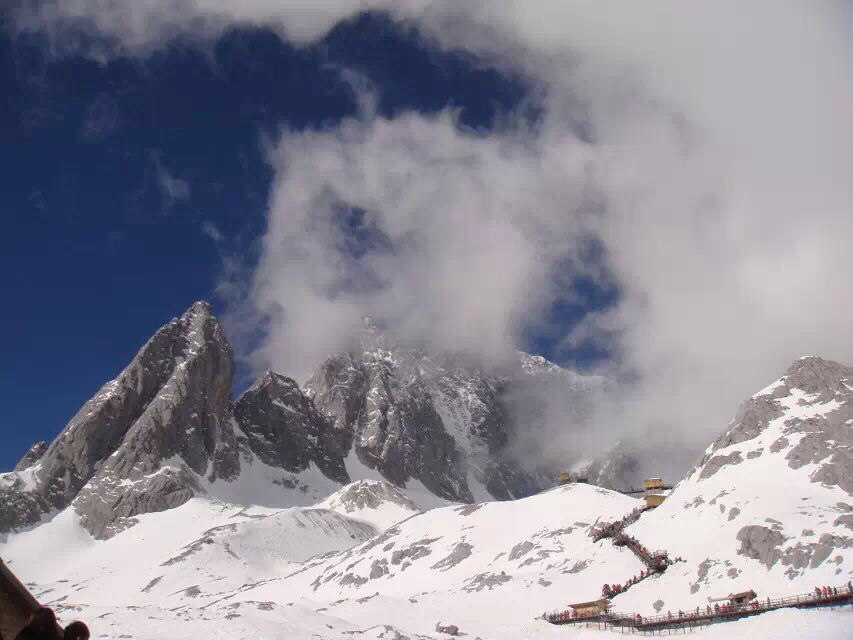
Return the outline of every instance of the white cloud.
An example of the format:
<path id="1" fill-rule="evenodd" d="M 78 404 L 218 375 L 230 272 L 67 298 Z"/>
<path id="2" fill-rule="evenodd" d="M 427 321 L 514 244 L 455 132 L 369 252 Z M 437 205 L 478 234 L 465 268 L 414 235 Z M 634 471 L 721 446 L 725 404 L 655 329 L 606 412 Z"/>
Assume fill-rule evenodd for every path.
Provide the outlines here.
<path id="1" fill-rule="evenodd" d="M 551 296 L 549 272 L 556 262 L 575 256 L 580 232 L 587 223 L 582 206 L 586 153 L 567 139 L 544 145 L 518 130 L 487 136 L 460 130 L 451 112 L 432 117 L 410 114 L 389 120 L 369 115 L 331 130 L 286 133 L 272 156 L 277 175 L 262 256 L 253 297 L 263 311 L 284 310 L 275 319 L 265 356 L 276 365 L 303 374 L 334 349 L 344 345 L 364 314 L 376 314 L 407 336 L 449 348 L 470 349 L 488 357 L 500 357 L 514 345 L 530 314 L 538 314 Z"/>
<path id="2" fill-rule="evenodd" d="M 701 444 L 721 431 L 741 400 L 779 375 L 794 358 L 809 352 L 853 363 L 849 323 L 853 310 L 849 249 L 853 234 L 853 152 L 850 8 L 845 2 L 722 1 L 710 3 L 663 0 L 640 3 L 596 1 L 352 2 L 311 3 L 251 2 L 140 3 L 86 3 L 67 0 L 40 14 L 19 17 L 18 25 L 46 25 L 58 35 L 72 18 L 111 37 L 125 49 L 146 49 L 203 25 L 210 34 L 233 22 L 272 25 L 297 43 L 307 43 L 362 8 L 387 7 L 396 18 L 413 21 L 441 47 L 467 49 L 487 61 L 524 74 L 542 89 L 544 116 L 534 130 L 514 121 L 489 136 L 461 130 L 450 112 L 432 118 L 411 114 L 388 121 L 370 114 L 322 132 L 285 132 L 271 154 L 277 177 L 252 301 L 261 311 L 275 311 L 263 357 L 280 367 L 302 373 L 317 358 L 345 343 L 351 326 L 365 310 L 387 316 L 413 336 L 496 356 L 517 343 L 520 329 L 556 295 L 551 271 L 566 257 L 574 258 L 583 235 L 597 236 L 623 297 L 613 311 L 590 318 L 580 330 L 588 337 L 606 333 L 619 341 L 609 373 L 633 379 L 607 421 L 613 433 L 661 424 Z M 343 204 L 363 209 L 362 234 L 376 246 L 343 249 L 348 234 L 335 222 Z M 590 193 L 602 202 L 600 210 L 588 207 Z"/>
<path id="3" fill-rule="evenodd" d="M 216 225 L 216 224 L 208 220 L 203 220 L 200 226 L 201 231 L 215 243 L 220 244 L 224 239 L 224 235 Z"/>
<path id="4" fill-rule="evenodd" d="M 190 185 L 188 181 L 178 177 L 169 171 L 163 164 L 158 153 L 153 153 L 151 157 L 155 165 L 157 182 L 159 188 L 164 202 L 164 212 L 168 213 L 175 204 L 179 201 L 189 200 L 191 191 Z"/>

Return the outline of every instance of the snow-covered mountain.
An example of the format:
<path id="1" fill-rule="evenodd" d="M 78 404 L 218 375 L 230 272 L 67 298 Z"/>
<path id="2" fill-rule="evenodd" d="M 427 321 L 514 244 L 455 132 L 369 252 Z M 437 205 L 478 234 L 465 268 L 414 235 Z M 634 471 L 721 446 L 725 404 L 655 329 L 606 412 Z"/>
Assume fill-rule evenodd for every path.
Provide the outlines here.
<path id="1" fill-rule="evenodd" d="M 437 354 L 395 343 L 393 338 L 368 321 L 357 351 L 330 356 L 306 383 L 306 392 L 320 411 L 333 417 L 335 431 L 351 437 L 353 450 L 364 465 L 381 470 L 384 477 L 403 487 L 411 478 L 419 481 L 438 497 L 458 501 L 516 498 L 531 495 L 552 484 L 556 469 L 538 470 L 534 461 L 520 459 L 511 446 L 514 436 L 528 428 L 527 420 L 537 420 L 532 410 L 520 419 L 512 410 L 520 404 L 544 403 L 542 398 L 529 399 L 534 393 L 558 395 L 579 420 L 592 403 L 592 396 L 603 391 L 605 380 L 595 376 L 582 376 L 559 367 L 540 357 L 519 352 L 516 361 L 486 371 L 456 354 Z"/>
<path id="2" fill-rule="evenodd" d="M 230 344 L 207 303 L 199 302 L 160 329 L 140 350 L 131 363 L 83 406 L 51 444 L 37 443 L 26 453 L 14 472 L 0 475 L 0 532 L 29 527 L 71 506 L 91 534 L 105 539 L 136 523 L 139 515 L 177 507 L 196 495 L 208 495 L 225 500 L 276 507 L 310 503 L 354 479 L 383 479 L 433 497 L 432 503 L 514 498 L 535 493 L 552 481 L 554 473 L 537 474 L 535 464 L 523 465 L 510 447 L 513 430 L 526 427 L 510 417 L 507 394 L 545 386 L 574 400 L 579 413 L 604 383 L 599 378 L 578 376 L 538 357 L 520 353 L 516 362 L 489 373 L 456 355 L 431 356 L 419 350 L 399 346 L 369 325 L 357 350 L 328 358 L 303 390 L 293 379 L 268 371 L 232 404 L 230 397 L 234 367 Z"/>
<path id="3" fill-rule="evenodd" d="M 436 626 L 455 625 L 464 635 L 486 639 L 592 637 L 601 631 L 555 627 L 541 619 L 541 613 L 598 597 L 600 586 L 638 574 L 645 567 L 628 549 L 590 537 L 599 525 L 624 517 L 638 505 L 638 500 L 587 484 L 566 485 L 517 501 L 449 505 L 424 511 L 386 481 L 355 483 L 336 492 L 321 504 L 279 510 L 231 505 L 196 497 L 176 509 L 141 516 L 139 524 L 108 540 L 93 540 L 68 510 L 33 530 L 12 535 L 0 551 L 34 590 L 37 597 L 57 610 L 61 620 L 84 618 L 104 638 L 156 639 L 207 636 L 229 638 L 425 639 L 447 638 Z M 776 638 L 806 637 L 785 633 L 803 627 L 827 640 L 841 640 L 848 633 L 849 613 L 779 612 L 753 620 L 727 624 L 722 636 L 712 628 L 703 637 L 745 638 L 756 633 Z M 675 563 L 664 575 L 645 580 L 615 600 L 623 611 L 630 596 L 637 611 L 687 607 L 693 592 L 677 571 L 688 563 Z M 825 575 L 807 568 L 803 586 L 777 575 L 756 585 L 762 597 L 808 590 Z M 712 543 L 715 532 L 706 528 L 700 538 L 713 550 L 727 546 Z M 716 589 L 731 592 L 730 578 L 712 577 Z M 642 515 L 635 528 L 653 521 L 654 512 Z M 654 533 L 636 531 L 649 543 L 655 540 Z M 830 583 L 839 584 L 851 576 L 848 570 Z M 846 569 L 853 558 L 849 550 L 843 552 Z"/>
<path id="4" fill-rule="evenodd" d="M 817 358 L 799 359 L 780 379 L 745 402 L 730 425 L 658 508 L 635 517 L 641 500 L 596 486 L 576 483 L 503 502 L 536 478 L 510 456 L 511 423 L 500 413 L 506 390 L 520 384 L 562 384 L 572 392 L 595 392 L 601 382 L 579 378 L 540 359 L 522 355 L 519 367 L 488 375 L 455 359 L 396 346 L 372 331 L 357 352 L 330 357 L 302 390 L 291 378 L 268 372 L 232 404 L 230 400 L 231 350 L 208 306 L 200 303 L 156 333 L 127 368 L 83 407 L 51 445 L 35 444 L 14 471 L 0 477 L 0 556 L 63 621 L 83 617 L 101 638 L 162 639 L 192 637 L 403 640 L 448 637 L 436 628 L 454 625 L 474 639 L 593 637 L 598 631 L 552 626 L 540 618 L 543 612 L 598 598 L 603 584 L 624 584 L 647 567 L 629 548 L 592 535 L 634 512 L 625 531 L 649 549 L 665 549 L 674 563 L 614 597 L 614 608 L 643 614 L 707 606 L 709 597 L 753 589 L 763 598 L 811 591 L 815 584 L 843 585 L 853 576 L 853 368 Z M 703 637 L 848 638 L 850 613 L 782 611 L 700 632 Z M 631 460 L 616 457 L 591 464 L 588 470 L 603 477 Z"/>
<path id="5" fill-rule="evenodd" d="M 32 448 L 25 457 L 24 470 L 0 476 L 0 532 L 35 524 L 45 515 L 72 505 L 92 534 L 106 537 L 132 523 L 134 515 L 178 506 L 190 498 L 196 489 L 195 476 L 226 480 L 235 478 L 239 471 L 238 452 L 228 418 L 233 362 L 231 351 L 220 326 L 205 303 L 196 303 L 182 316 L 162 327 L 143 347 L 118 377 L 104 385 L 79 411 L 46 450 Z M 163 464 L 179 458 L 180 464 Z"/>
<path id="6" fill-rule="evenodd" d="M 806 593 L 816 585 L 847 583 L 853 575 L 853 368 L 813 356 L 795 361 L 784 376 L 746 401 L 724 434 L 708 448 L 694 469 L 677 485 L 662 506 L 644 516 L 628 530 L 651 546 L 662 547 L 686 560 L 670 568 L 659 580 L 641 583 L 615 600 L 620 609 L 647 611 L 650 603 L 661 600 L 662 606 L 705 607 L 708 596 L 719 596 L 752 588 L 761 594 Z"/>

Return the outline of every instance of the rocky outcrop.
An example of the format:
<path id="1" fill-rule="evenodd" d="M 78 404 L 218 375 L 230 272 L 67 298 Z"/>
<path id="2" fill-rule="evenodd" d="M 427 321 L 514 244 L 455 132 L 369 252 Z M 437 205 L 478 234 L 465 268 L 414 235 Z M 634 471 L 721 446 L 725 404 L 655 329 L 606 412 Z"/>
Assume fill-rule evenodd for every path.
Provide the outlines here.
<path id="1" fill-rule="evenodd" d="M 438 622 L 435 627 L 435 632 L 442 633 L 453 636 L 459 636 L 459 630 L 457 625 L 449 624 Z"/>
<path id="2" fill-rule="evenodd" d="M 344 431 L 335 431 L 332 421 L 318 411 L 293 379 L 268 371 L 239 398 L 234 407 L 234 416 L 247 440 L 248 447 L 265 464 L 293 472 L 305 471 L 312 462 L 328 477 L 343 484 L 350 480 L 343 462 L 350 448 L 350 435 Z"/>
<path id="3" fill-rule="evenodd" d="M 400 488 L 414 479 L 440 498 L 472 503 L 474 482 L 479 494 L 506 500 L 536 493 L 554 476 L 529 471 L 512 452 L 512 438 L 518 422 L 506 405 L 518 399 L 517 389 L 547 388 L 547 393 L 586 394 L 586 380 L 537 357 L 520 354 L 515 364 L 488 374 L 460 356 L 434 355 L 396 345 L 373 326 L 368 326 L 359 350 L 327 358 L 303 391 L 293 379 L 268 371 L 232 405 L 233 356 L 227 340 L 208 303 L 199 302 L 158 330 L 117 377 L 103 386 L 79 411 L 51 444 L 34 444 L 11 474 L 0 474 L 0 533 L 38 523 L 43 517 L 73 505 L 83 524 L 95 537 L 108 537 L 134 523 L 140 514 L 171 509 L 204 492 L 233 496 L 234 491 L 216 492 L 251 469 L 263 475 L 253 480 L 276 484 L 284 490 L 307 490 L 294 476 L 313 466 L 338 484 L 350 482 L 346 460 L 374 469 Z M 290 473 L 290 478 L 271 477 L 268 467 Z M 542 400 L 532 393 L 534 406 Z"/>
<path id="4" fill-rule="evenodd" d="M 233 371 L 232 351 L 208 304 L 200 301 L 156 332 L 118 377 L 104 385 L 95 396 L 84 405 L 42 455 L 23 491 L 21 485 L 0 489 L 0 505 L 17 504 L 14 516 L 0 523 L 6 529 L 30 525 L 46 511 L 74 504 L 84 525 L 96 536 L 108 536 L 117 522 L 145 512 L 166 509 L 182 503 L 199 489 L 193 475 L 227 479 L 239 474 L 239 462 L 234 435 L 227 420 Z"/>
<path id="5" fill-rule="evenodd" d="M 17 471 L 22 471 L 31 467 L 41 459 L 48 448 L 48 444 L 44 441 L 38 441 L 30 447 L 30 448 L 21 459 L 16 466 L 14 470 Z"/>
<path id="6" fill-rule="evenodd" d="M 756 440 L 773 427 L 774 439 L 765 449 L 772 454 L 783 454 L 792 470 L 813 464 L 811 480 L 828 486 L 837 486 L 853 496 L 853 379 L 853 368 L 817 357 L 805 357 L 794 362 L 783 377 L 745 402 L 740 408 L 730 428 L 707 450 L 697 466 L 702 468 L 700 478 L 709 478 L 725 465 L 740 463 L 743 459 L 739 451 L 720 452 L 741 443 Z M 760 457 L 762 449 L 757 449 L 748 453 L 749 458 Z"/>
<path id="7" fill-rule="evenodd" d="M 233 359 L 230 347 L 219 324 L 207 303 L 196 303 L 180 318 L 172 321 L 157 333 L 120 377 L 106 386 L 106 406 L 121 408 L 136 385 L 152 391 L 136 400 L 130 413 L 111 413 L 117 433 L 124 427 L 121 442 L 101 464 L 75 502 L 75 508 L 83 516 L 82 521 L 95 535 L 103 535 L 111 523 L 142 513 L 167 509 L 183 503 L 199 489 L 192 474 L 214 480 L 235 478 L 239 472 L 238 452 L 228 416 L 233 370 Z M 157 373 L 158 387 L 147 380 L 149 370 Z M 75 429 L 71 435 L 74 441 L 80 432 Z"/>
<path id="8" fill-rule="evenodd" d="M 511 499 L 534 494 L 552 483 L 556 470 L 544 474 L 513 451 L 513 437 L 525 427 L 508 407 L 519 400 L 519 389 L 542 388 L 565 397 L 586 396 L 597 383 L 570 373 L 543 359 L 520 353 L 517 362 L 487 372 L 457 355 L 431 354 L 396 344 L 392 338 L 368 324 L 357 350 L 329 357 L 306 383 L 306 391 L 319 411 L 330 418 L 336 432 L 351 437 L 353 452 L 363 464 L 380 472 L 387 479 L 401 487 L 414 478 L 438 496 L 455 501 L 471 502 L 475 483 L 478 491 L 499 499 Z M 534 405 L 545 400 L 529 392 L 524 399 Z M 534 412 L 524 414 L 526 421 L 539 419 Z"/>
<path id="9" fill-rule="evenodd" d="M 783 536 L 777 531 L 758 525 L 750 525 L 742 528 L 737 535 L 737 540 L 742 543 L 738 553 L 747 557 L 758 560 L 768 568 L 772 567 L 781 556 L 780 546 L 784 540 Z"/>
<path id="10" fill-rule="evenodd" d="M 853 542 L 845 517 L 850 513 L 850 462 L 853 425 L 853 368 L 810 356 L 793 362 L 782 377 L 745 401 L 723 434 L 708 447 L 695 469 L 671 491 L 665 502 L 636 525 L 636 530 L 660 532 L 659 544 L 680 554 L 683 543 L 685 561 L 697 566 L 699 579 L 689 585 L 692 593 L 712 596 L 726 591 L 728 581 L 736 580 L 744 589 L 766 579 L 794 592 L 839 579 L 850 571 L 850 552 Z M 682 540 L 685 530 L 695 537 L 688 545 Z"/>
<path id="11" fill-rule="evenodd" d="M 357 359 L 351 354 L 335 356 L 327 360 L 307 384 L 308 391 L 318 409 L 330 417 L 338 434 L 352 441 L 355 454 L 368 467 L 379 470 L 388 480 L 402 487 L 411 478 L 419 479 L 432 493 L 451 500 L 472 501 L 465 477 L 464 458 L 453 437 L 446 429 L 425 379 L 417 369 L 393 357 L 391 352 L 378 347 Z"/>
<path id="12" fill-rule="evenodd" d="M 349 514 L 368 509 L 377 509 L 388 503 L 396 505 L 406 510 L 414 512 L 418 511 L 417 505 L 407 496 L 393 485 L 382 481 L 362 480 L 351 484 L 334 495 L 331 504 L 335 509 Z"/>
<path id="13" fill-rule="evenodd" d="M 640 462 L 635 453 L 630 453 L 624 449 L 622 444 L 618 443 L 617 445 L 596 459 L 576 469 L 575 473 L 584 478 L 588 483 L 614 490 L 622 490 L 631 488 L 639 484 L 640 476 Z"/>
<path id="14" fill-rule="evenodd" d="M 726 455 L 718 455 L 714 456 L 707 461 L 703 467 L 699 477 L 700 479 L 704 479 L 710 477 L 727 465 L 731 465 L 740 464 L 743 460 L 740 452 L 736 451 Z"/>

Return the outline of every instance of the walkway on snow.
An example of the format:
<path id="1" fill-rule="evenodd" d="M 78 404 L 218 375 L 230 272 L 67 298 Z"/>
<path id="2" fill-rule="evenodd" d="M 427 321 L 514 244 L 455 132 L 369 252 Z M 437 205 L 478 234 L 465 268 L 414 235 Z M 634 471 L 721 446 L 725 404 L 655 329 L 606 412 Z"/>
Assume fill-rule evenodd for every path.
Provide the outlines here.
<path id="1" fill-rule="evenodd" d="M 582 624 L 603 629 L 616 628 L 624 632 L 651 634 L 676 629 L 691 629 L 761 614 L 770 611 L 785 608 L 829 608 L 849 605 L 853 608 L 853 589 L 848 582 L 847 586 L 832 589 L 826 594 L 809 593 L 775 599 L 757 600 L 738 606 L 727 605 L 694 609 L 696 610 L 653 616 L 642 616 L 638 614 L 614 612 L 609 612 L 598 615 L 577 617 L 570 611 L 562 611 L 545 615 L 545 620 L 555 625 L 572 624 Z"/>
<path id="2" fill-rule="evenodd" d="M 651 552 L 634 537 L 624 532 L 625 528 L 638 520 L 643 513 L 653 508 L 647 505 L 636 508 L 619 520 L 605 525 L 592 531 L 591 535 L 594 542 L 609 538 L 614 546 L 625 546 L 646 566 L 647 571 L 641 571 L 639 575 L 631 577 L 623 583 L 605 584 L 602 589 L 602 596 L 608 598 L 623 593 L 632 586 L 651 576 L 664 572 L 673 562 L 665 550 L 659 550 Z"/>

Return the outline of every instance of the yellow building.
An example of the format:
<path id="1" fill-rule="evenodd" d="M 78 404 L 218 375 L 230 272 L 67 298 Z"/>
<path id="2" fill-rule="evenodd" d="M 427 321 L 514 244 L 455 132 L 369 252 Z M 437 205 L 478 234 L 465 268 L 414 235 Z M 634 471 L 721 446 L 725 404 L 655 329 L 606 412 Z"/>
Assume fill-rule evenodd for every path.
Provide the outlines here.
<path id="1" fill-rule="evenodd" d="M 587 483 L 587 477 L 581 473 L 576 473 L 565 471 L 559 473 L 558 480 L 558 484 L 562 485 L 574 483 Z"/>
<path id="2" fill-rule="evenodd" d="M 757 593 L 753 590 L 748 591 L 735 594 L 732 594 L 728 597 L 730 606 L 736 607 L 744 605 L 757 598 Z"/>
<path id="3" fill-rule="evenodd" d="M 655 491 L 663 489 L 663 483 L 662 478 L 649 478 L 644 481 L 644 487 L 646 491 Z"/>
<path id="4" fill-rule="evenodd" d="M 667 497 L 661 494 L 649 493 L 644 496 L 645 501 L 647 506 L 652 507 L 656 507 L 661 505 Z"/>
<path id="5" fill-rule="evenodd" d="M 573 611 L 576 617 L 585 617 L 596 616 L 607 612 L 609 605 L 609 599 L 599 599 L 599 600 L 568 605 Z"/>

